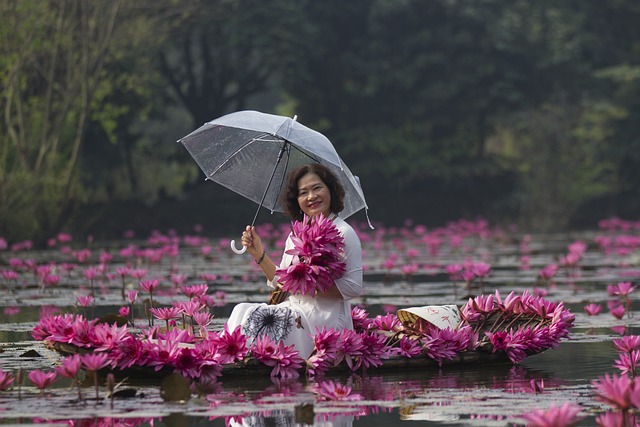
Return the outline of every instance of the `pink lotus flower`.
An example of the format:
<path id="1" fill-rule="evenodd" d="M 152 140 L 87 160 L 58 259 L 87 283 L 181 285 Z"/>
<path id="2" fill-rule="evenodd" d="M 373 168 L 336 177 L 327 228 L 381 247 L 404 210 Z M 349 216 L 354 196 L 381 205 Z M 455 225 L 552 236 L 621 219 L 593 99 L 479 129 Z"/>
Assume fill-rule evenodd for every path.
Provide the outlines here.
<path id="1" fill-rule="evenodd" d="M 606 412 L 597 416 L 595 420 L 597 425 L 604 427 L 615 427 L 636 426 L 638 425 L 636 421 L 636 414 L 629 412 Z"/>
<path id="2" fill-rule="evenodd" d="M 131 334 L 122 339 L 110 353 L 113 365 L 121 369 L 125 369 L 135 365 L 145 365 L 149 357 L 149 348 L 145 347 L 139 339 Z"/>
<path id="3" fill-rule="evenodd" d="M 208 288 L 208 284 L 199 284 L 197 285 L 185 286 L 181 288 L 181 292 L 190 299 L 202 296 L 207 294 Z"/>
<path id="4" fill-rule="evenodd" d="M 590 316 L 594 316 L 598 315 L 601 311 L 603 307 L 599 304 L 591 303 L 584 306 L 584 311 Z"/>
<path id="5" fill-rule="evenodd" d="M 193 319 L 200 327 L 204 328 L 210 324 L 212 319 L 212 315 L 208 312 L 198 312 L 193 314 Z"/>
<path id="6" fill-rule="evenodd" d="M 414 339 L 408 338 L 407 336 L 403 336 L 400 340 L 397 345 L 394 349 L 395 354 L 410 358 L 417 356 L 422 352 L 422 347 L 419 341 Z"/>
<path id="7" fill-rule="evenodd" d="M 360 331 L 368 329 L 370 322 L 368 318 L 368 314 L 366 310 L 358 306 L 354 306 L 351 311 L 351 315 L 355 330 Z"/>
<path id="8" fill-rule="evenodd" d="M 618 359 L 614 363 L 614 367 L 620 370 L 622 374 L 629 374 L 632 378 L 636 376 L 637 369 L 640 364 L 640 350 L 635 350 L 629 353 L 620 353 Z"/>
<path id="9" fill-rule="evenodd" d="M 274 366 L 270 377 L 293 378 L 297 378 L 299 375 L 299 371 L 302 367 L 304 363 L 304 359 L 299 356 L 299 352 L 295 350 L 294 345 L 285 346 L 281 340 L 277 346 L 276 350 L 268 360 L 263 360 L 263 363 L 269 366 Z"/>
<path id="10" fill-rule="evenodd" d="M 608 285 L 607 289 L 610 296 L 619 296 L 626 297 L 635 290 L 635 286 L 631 286 L 631 282 L 620 282 L 615 285 Z"/>
<path id="11" fill-rule="evenodd" d="M 9 389 L 12 385 L 14 381 L 14 378 L 11 372 L 6 372 L 0 369 L 0 391 L 3 391 Z"/>
<path id="12" fill-rule="evenodd" d="M 40 370 L 34 370 L 29 372 L 28 376 L 31 382 L 41 391 L 41 395 L 44 395 L 44 390 L 52 384 L 56 378 L 57 375 L 55 371 L 47 372 Z"/>
<path id="13" fill-rule="evenodd" d="M 95 294 L 94 293 L 94 282 L 96 278 L 97 278 L 99 273 L 99 269 L 96 267 L 87 267 L 84 271 L 84 277 L 90 281 L 91 289 L 91 295 Z"/>
<path id="14" fill-rule="evenodd" d="M 98 352 L 105 351 L 109 351 L 116 347 L 118 343 L 126 337 L 128 333 L 127 324 L 120 327 L 115 323 L 111 324 L 103 323 L 99 323 L 94 326 L 91 337 L 92 345 L 93 349 Z"/>
<path id="15" fill-rule="evenodd" d="M 183 313 L 187 316 L 192 317 L 197 313 L 201 311 L 204 307 L 200 301 L 196 300 L 191 300 L 187 301 L 174 302 L 174 307 L 176 307 Z"/>
<path id="16" fill-rule="evenodd" d="M 490 275 L 491 271 L 491 267 L 490 264 L 482 262 L 475 262 L 477 263 L 473 263 L 472 268 L 473 273 L 479 278 L 484 278 Z"/>
<path id="17" fill-rule="evenodd" d="M 17 281 L 18 277 L 19 279 L 19 275 L 16 271 L 12 270 L 3 270 L 2 273 L 3 279 L 7 280 L 8 281 Z"/>
<path id="18" fill-rule="evenodd" d="M 121 306 L 118 311 L 119 315 L 127 319 L 130 314 L 130 307 L 126 306 Z"/>
<path id="19" fill-rule="evenodd" d="M 277 344 L 272 340 L 265 334 L 256 338 L 251 346 L 251 351 L 253 356 L 258 360 L 264 363 L 272 359 L 277 350 Z"/>
<path id="20" fill-rule="evenodd" d="M 137 298 L 138 294 L 138 292 L 134 290 L 129 290 L 127 293 L 127 297 L 130 304 L 133 304 Z"/>
<path id="21" fill-rule="evenodd" d="M 402 273 L 408 276 L 412 276 L 414 274 L 419 271 L 419 266 L 416 264 L 410 264 L 406 265 L 403 265 L 401 269 Z"/>
<path id="22" fill-rule="evenodd" d="M 346 265 L 342 259 L 342 254 L 344 247 L 344 239 L 332 221 L 322 216 L 311 218 L 305 215 L 302 221 L 293 221 L 291 239 L 294 247 L 286 252 L 294 257 L 291 265 L 283 269 L 277 269 L 276 273 L 283 284 L 283 289 L 288 292 L 314 296 L 318 292 L 324 292 L 334 285 L 334 280 L 338 278 L 344 273 Z"/>
<path id="23" fill-rule="evenodd" d="M 222 363 L 228 363 L 243 359 L 245 357 L 249 350 L 247 346 L 247 338 L 241 333 L 241 326 L 236 327 L 233 332 L 229 332 L 226 323 L 223 332 L 218 337 L 213 339 L 218 344 Z"/>
<path id="24" fill-rule="evenodd" d="M 358 394 L 352 394 L 352 388 L 333 381 L 323 381 L 313 386 L 313 390 L 318 396 L 322 400 L 345 401 L 354 401 L 361 400 L 362 396 Z"/>
<path id="25" fill-rule="evenodd" d="M 82 362 L 82 366 L 89 371 L 97 371 L 105 367 L 110 363 L 108 353 L 88 353 L 81 356 Z"/>
<path id="26" fill-rule="evenodd" d="M 400 327 L 401 323 L 398 318 L 395 314 L 390 313 L 386 315 L 379 315 L 374 318 L 369 327 L 372 328 L 385 331 L 393 331 Z"/>
<path id="27" fill-rule="evenodd" d="M 631 378 L 627 376 L 619 376 L 616 374 L 610 375 L 606 374 L 597 380 L 591 382 L 596 388 L 596 399 L 608 404 L 614 408 L 624 411 L 633 408 L 640 408 L 640 378 Z"/>
<path id="28" fill-rule="evenodd" d="M 91 256 L 91 251 L 88 249 L 82 249 L 80 250 L 79 250 L 75 253 L 76 259 L 80 264 L 85 263 Z"/>
<path id="29" fill-rule="evenodd" d="M 169 321 L 173 319 L 177 319 L 180 317 L 181 311 L 179 308 L 174 306 L 175 307 L 161 308 L 151 308 L 150 311 L 151 313 L 157 320 L 165 320 L 167 329 L 169 329 Z"/>
<path id="30" fill-rule="evenodd" d="M 79 354 L 76 354 L 66 357 L 61 361 L 61 365 L 56 368 L 56 372 L 60 375 L 64 377 L 72 379 L 76 377 L 78 373 L 82 366 L 82 362 L 81 358 Z"/>
<path id="31" fill-rule="evenodd" d="M 527 425 L 533 427 L 556 427 L 560 426 L 567 427 L 575 425 L 584 417 L 577 416 L 580 411 L 580 407 L 568 402 L 558 407 L 552 404 L 547 411 L 539 409 L 522 415 L 528 423 Z"/>
<path id="32" fill-rule="evenodd" d="M 382 360 L 388 358 L 390 354 L 390 349 L 385 345 L 386 339 L 384 336 L 375 332 L 362 333 L 362 342 L 363 344 L 362 355 L 358 357 L 357 364 L 355 370 L 361 366 L 365 368 L 373 367 L 382 365 Z"/>
<path id="33" fill-rule="evenodd" d="M 617 304 L 619 305 L 616 305 L 610 309 L 610 313 L 617 319 L 621 319 L 625 316 L 626 311 L 625 307 L 621 304 Z"/>
<path id="34" fill-rule="evenodd" d="M 445 267 L 445 272 L 449 275 L 449 279 L 454 282 L 461 279 L 460 273 L 462 272 L 463 268 L 464 267 L 460 264 L 450 264 Z"/>
<path id="35" fill-rule="evenodd" d="M 335 364 L 344 361 L 351 370 L 356 370 L 358 358 L 362 356 L 364 348 L 362 337 L 360 334 L 353 330 L 341 330 L 339 340 L 338 338 L 335 354 Z"/>
<path id="36" fill-rule="evenodd" d="M 636 335 L 628 335 L 630 336 L 625 336 L 619 339 L 613 340 L 613 345 L 616 350 L 622 352 L 631 352 L 635 350 L 640 350 L 640 336 Z"/>
<path id="37" fill-rule="evenodd" d="M 179 274 L 175 273 L 170 275 L 170 280 L 173 285 L 178 286 L 182 286 L 184 282 L 189 278 L 186 274 Z"/>
<path id="38" fill-rule="evenodd" d="M 152 294 L 159 285 L 159 280 L 155 279 L 151 280 L 147 280 L 139 282 L 140 287 L 151 294 Z"/>
<path id="39" fill-rule="evenodd" d="M 283 284 L 283 290 L 293 293 L 315 296 L 316 292 L 320 291 L 324 292 L 328 289 L 317 289 L 316 284 L 316 277 L 313 273 L 319 273 L 319 269 L 304 262 L 300 262 L 299 258 L 294 258 L 292 264 L 288 267 L 284 269 L 278 269 L 277 273 L 279 276 Z M 321 282 L 324 284 L 327 282 Z"/>
<path id="40" fill-rule="evenodd" d="M 90 295 L 86 296 L 77 296 L 76 300 L 79 306 L 87 308 L 85 307 L 92 305 L 94 301 L 94 297 Z"/>
<path id="41" fill-rule="evenodd" d="M 139 281 L 146 276 L 147 272 L 147 270 L 145 269 L 135 269 L 130 272 L 130 274 L 131 276 Z"/>

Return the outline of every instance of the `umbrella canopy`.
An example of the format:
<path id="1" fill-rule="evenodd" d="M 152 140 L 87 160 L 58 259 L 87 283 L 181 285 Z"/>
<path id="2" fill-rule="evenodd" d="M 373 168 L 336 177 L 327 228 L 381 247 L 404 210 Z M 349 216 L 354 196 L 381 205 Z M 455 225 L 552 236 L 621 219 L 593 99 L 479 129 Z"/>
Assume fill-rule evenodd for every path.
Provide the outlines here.
<path id="1" fill-rule="evenodd" d="M 333 171 L 345 189 L 344 210 L 339 214 L 344 219 L 363 209 L 368 209 L 358 178 L 354 176 L 342 160 L 329 140 L 322 134 L 299 123 L 294 119 L 282 116 L 248 110 L 228 114 L 205 124 L 179 140 L 189 152 L 207 178 L 259 204 L 252 226 L 254 222 L 262 205 L 272 212 L 284 212 L 279 197 L 289 171 L 305 164 L 314 163 L 321 163 Z"/>

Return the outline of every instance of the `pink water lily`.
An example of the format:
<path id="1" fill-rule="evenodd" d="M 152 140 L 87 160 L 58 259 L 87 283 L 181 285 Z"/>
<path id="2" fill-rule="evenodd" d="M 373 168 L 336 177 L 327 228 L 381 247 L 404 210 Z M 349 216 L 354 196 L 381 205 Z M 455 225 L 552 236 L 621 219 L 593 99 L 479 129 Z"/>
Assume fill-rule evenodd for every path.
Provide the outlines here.
<path id="1" fill-rule="evenodd" d="M 82 365 L 85 369 L 91 371 L 97 371 L 109 365 L 109 357 L 107 353 L 89 353 L 81 355 Z"/>
<path id="2" fill-rule="evenodd" d="M 185 286 L 181 288 L 181 292 L 190 299 L 205 295 L 207 293 L 209 285 L 205 284 L 199 284 L 195 285 Z"/>
<path id="3" fill-rule="evenodd" d="M 61 360 L 61 364 L 56 368 L 56 372 L 60 375 L 64 377 L 72 379 L 76 377 L 82 366 L 82 362 L 81 358 L 79 354 L 73 354 L 75 355 L 68 356 Z"/>
<path id="4" fill-rule="evenodd" d="M 592 382 L 596 389 L 596 399 L 608 404 L 614 408 L 621 410 L 636 409 L 640 408 L 640 378 L 631 378 L 625 375 L 622 376 L 605 374 L 604 376 Z"/>
<path id="5" fill-rule="evenodd" d="M 46 372 L 41 370 L 33 370 L 29 372 L 28 377 L 33 384 L 41 391 L 41 395 L 43 395 L 46 388 L 50 386 L 55 380 L 57 376 L 55 371 Z"/>
<path id="6" fill-rule="evenodd" d="M 603 307 L 599 304 L 591 303 L 590 304 L 586 304 L 584 307 L 584 311 L 590 316 L 594 316 L 598 315 L 601 311 Z"/>
<path id="7" fill-rule="evenodd" d="M 313 391 L 323 400 L 346 401 L 357 401 L 362 399 L 361 394 L 352 393 L 352 388 L 333 381 L 322 381 L 313 386 Z"/>
<path id="8" fill-rule="evenodd" d="M 617 319 L 621 319 L 625 316 L 626 311 L 625 307 L 621 304 L 620 304 L 613 306 L 610 310 L 611 315 L 612 315 Z"/>
<path id="9" fill-rule="evenodd" d="M 223 331 L 214 341 L 219 345 L 219 350 L 222 357 L 223 363 L 233 362 L 237 360 L 241 360 L 246 356 L 249 351 L 247 344 L 247 338 L 242 334 L 240 326 L 236 327 L 233 331 L 229 331 L 226 324 Z"/>
<path id="10" fill-rule="evenodd" d="M 169 327 L 169 321 L 175 319 L 179 319 L 181 312 L 181 308 L 175 307 L 157 308 L 151 308 L 150 311 L 151 313 L 156 319 L 165 321 L 167 330 Z"/>
<path id="11" fill-rule="evenodd" d="M 580 407 L 568 402 L 563 404 L 560 406 L 552 405 L 546 410 L 538 409 L 522 415 L 527 422 L 527 426 L 534 427 L 568 427 L 576 425 L 583 417 L 579 415 Z"/>
<path id="12" fill-rule="evenodd" d="M 334 284 L 334 280 L 338 278 L 344 273 L 346 266 L 341 257 L 344 246 L 344 239 L 333 222 L 321 215 L 312 219 L 305 215 L 302 221 L 293 221 L 292 226 L 291 240 L 294 248 L 287 250 L 287 254 L 294 256 L 291 265 L 276 271 L 284 290 L 288 292 L 314 296 L 318 292 L 325 292 Z"/>
<path id="13" fill-rule="evenodd" d="M 621 338 L 613 340 L 613 345 L 616 350 L 622 352 L 631 352 L 635 350 L 640 350 L 640 335 L 629 335 L 629 336 L 625 336 Z"/>
<path id="14" fill-rule="evenodd" d="M 9 389 L 12 385 L 14 381 L 14 377 L 12 373 L 3 371 L 4 370 L 0 369 L 0 391 L 3 391 Z"/>
<path id="15" fill-rule="evenodd" d="M 62 360 L 60 365 L 56 369 L 57 374 L 63 377 L 69 378 L 76 383 L 78 392 L 78 399 L 81 400 L 82 398 L 81 385 L 79 381 L 77 381 L 76 377 L 82 366 L 82 360 L 79 354 L 73 354 L 75 355 L 68 356 Z"/>
<path id="16" fill-rule="evenodd" d="M 299 375 L 299 371 L 302 367 L 304 363 L 304 359 L 299 356 L 299 352 L 295 349 L 293 345 L 285 346 L 281 340 L 277 346 L 276 350 L 268 360 L 262 361 L 268 366 L 273 366 L 273 369 L 271 373 L 271 377 L 292 378 L 297 378 Z"/>
<path id="17" fill-rule="evenodd" d="M 635 377 L 637 372 L 640 365 L 640 350 L 634 350 L 630 352 L 623 352 L 619 353 L 618 358 L 614 362 L 614 367 L 620 370 L 622 374 L 626 374 L 632 377 Z"/>
<path id="18" fill-rule="evenodd" d="M 610 296 L 619 296 L 626 297 L 634 291 L 636 287 L 631 284 L 631 282 L 620 282 L 614 285 L 608 285 L 607 289 Z"/>

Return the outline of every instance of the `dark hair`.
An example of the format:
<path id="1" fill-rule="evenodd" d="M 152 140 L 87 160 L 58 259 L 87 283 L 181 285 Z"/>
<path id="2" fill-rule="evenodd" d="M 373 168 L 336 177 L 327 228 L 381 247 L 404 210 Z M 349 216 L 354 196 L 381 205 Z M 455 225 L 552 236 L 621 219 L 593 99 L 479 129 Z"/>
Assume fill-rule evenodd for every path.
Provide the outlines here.
<path id="1" fill-rule="evenodd" d="M 285 214 L 291 218 L 298 221 L 302 220 L 304 215 L 301 211 L 298 201 L 298 181 L 304 176 L 309 173 L 315 173 L 329 189 L 331 200 L 330 206 L 331 212 L 338 213 L 344 209 L 344 203 L 345 191 L 342 185 L 338 180 L 336 176 L 330 169 L 323 165 L 318 163 L 313 163 L 298 167 L 290 172 L 287 179 L 284 190 L 281 195 L 281 201 Z"/>

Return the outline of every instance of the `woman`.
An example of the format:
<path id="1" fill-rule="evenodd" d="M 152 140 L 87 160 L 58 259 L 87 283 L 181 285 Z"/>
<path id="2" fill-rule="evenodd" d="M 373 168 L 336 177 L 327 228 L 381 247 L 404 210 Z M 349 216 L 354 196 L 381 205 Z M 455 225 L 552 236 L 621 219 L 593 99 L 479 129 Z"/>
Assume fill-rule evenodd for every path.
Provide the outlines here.
<path id="1" fill-rule="evenodd" d="M 355 230 L 337 215 L 343 210 L 345 191 L 335 175 L 325 166 L 318 164 L 312 164 L 299 167 L 290 173 L 282 197 L 285 213 L 294 220 L 301 221 L 305 215 L 312 217 L 322 214 L 326 218 L 330 218 L 344 239 L 344 251 L 341 256 L 346 265 L 345 273 L 326 292 L 317 294 L 313 297 L 309 295 L 292 294 L 282 303 L 275 305 L 248 303 L 238 304 L 233 310 L 227 323 L 230 331 L 241 325 L 243 334 L 253 338 L 265 335 L 277 342 L 281 340 L 287 345 L 294 344 L 301 357 L 308 358 L 314 349 L 313 336 L 317 329 L 353 329 L 350 300 L 363 294 L 362 273 L 362 253 L 360 241 Z M 287 239 L 283 255 L 279 267 L 270 259 L 255 228 L 247 226 L 242 236 L 242 243 L 266 276 L 268 286 L 275 291 L 278 280 L 276 269 L 290 266 L 293 257 L 285 252 L 294 247 L 290 235 Z"/>

